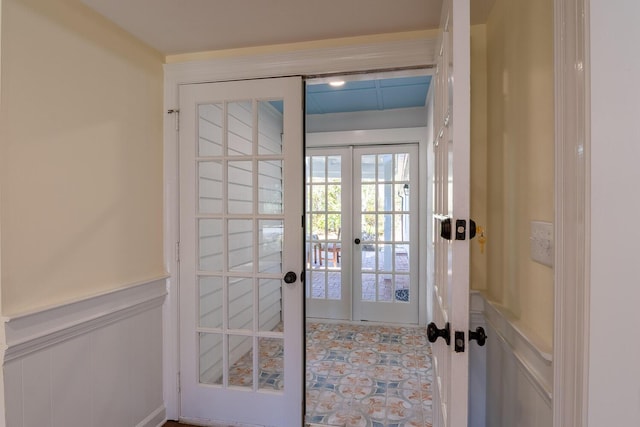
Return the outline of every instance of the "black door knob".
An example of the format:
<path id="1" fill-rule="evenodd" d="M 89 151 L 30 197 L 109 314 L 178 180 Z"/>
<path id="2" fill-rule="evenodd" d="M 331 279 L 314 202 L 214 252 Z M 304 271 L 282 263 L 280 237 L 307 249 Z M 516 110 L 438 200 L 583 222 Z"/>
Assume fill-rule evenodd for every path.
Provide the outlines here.
<path id="1" fill-rule="evenodd" d="M 355 238 L 354 243 L 356 244 L 360 244 L 361 242 L 362 241 L 358 238 Z"/>
<path id="2" fill-rule="evenodd" d="M 470 331 L 469 332 L 469 341 L 474 340 L 476 340 L 479 346 L 484 346 L 486 342 L 487 337 L 485 332 L 483 328 L 481 327 L 477 327 L 475 331 L 476 332 Z"/>
<path id="3" fill-rule="evenodd" d="M 427 325 L 427 337 L 429 342 L 433 343 L 439 338 L 443 338 L 448 346 L 450 343 L 450 324 L 447 322 L 444 329 L 438 329 L 435 323 L 432 322 Z"/>
<path id="4" fill-rule="evenodd" d="M 290 284 L 296 282 L 297 278 L 296 272 L 290 271 L 286 273 L 284 277 L 284 282 L 288 284 Z"/>

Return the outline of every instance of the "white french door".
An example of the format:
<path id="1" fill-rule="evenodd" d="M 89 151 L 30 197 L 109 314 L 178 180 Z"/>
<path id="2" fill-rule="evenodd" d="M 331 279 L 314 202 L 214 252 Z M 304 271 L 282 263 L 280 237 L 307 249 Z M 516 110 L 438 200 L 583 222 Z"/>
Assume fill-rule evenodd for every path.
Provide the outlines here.
<path id="1" fill-rule="evenodd" d="M 433 342 L 433 426 L 438 427 L 467 427 L 468 419 L 469 274 L 469 241 L 470 237 L 469 214 L 470 163 L 470 102 L 469 98 L 470 82 L 470 21 L 469 0 L 444 0 L 442 11 L 440 45 L 435 78 L 434 129 L 435 174 L 434 179 L 434 255 L 435 273 L 433 303 L 433 320 L 428 329 L 429 340 Z"/>
<path id="2" fill-rule="evenodd" d="M 351 168 L 351 148 L 307 149 L 305 174 L 306 192 L 306 273 L 305 277 L 306 299 L 306 317 L 345 320 L 351 320 L 352 289 L 351 270 L 351 252 L 348 247 L 352 233 L 351 206 L 352 183 Z"/>
<path id="3" fill-rule="evenodd" d="M 306 267 L 307 317 L 415 324 L 418 322 L 419 287 L 418 282 L 418 200 L 419 196 L 418 173 L 418 145 L 400 144 L 394 145 L 338 148 L 308 149 L 306 160 Z"/>
<path id="4" fill-rule="evenodd" d="M 300 77 L 249 81 L 186 85 L 180 86 L 180 108 L 181 118 L 179 155 L 180 159 L 180 361 L 181 419 L 205 424 L 215 421 L 258 425 L 301 426 L 303 417 L 303 289 L 298 276 L 303 271 L 302 246 L 303 184 L 302 85 Z"/>
<path id="5" fill-rule="evenodd" d="M 415 324 L 418 322 L 418 217 L 417 213 L 419 189 L 418 176 L 418 145 L 391 145 L 372 147 L 359 147 L 354 149 L 354 231 L 351 242 L 354 253 L 354 320 Z"/>

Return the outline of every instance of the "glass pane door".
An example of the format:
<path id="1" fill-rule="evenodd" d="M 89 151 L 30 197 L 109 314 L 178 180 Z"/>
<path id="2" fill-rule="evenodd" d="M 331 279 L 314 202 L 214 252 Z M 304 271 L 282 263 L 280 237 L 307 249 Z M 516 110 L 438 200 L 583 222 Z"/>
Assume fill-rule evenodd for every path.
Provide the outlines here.
<path id="1" fill-rule="evenodd" d="M 181 405 L 184 419 L 227 420 L 241 423 L 298 426 L 302 418 L 302 288 L 297 276 L 302 271 L 301 242 L 302 168 L 298 159 L 302 157 L 300 78 L 190 85 L 181 88 L 180 177 L 181 269 L 180 273 L 181 333 Z M 285 283 L 282 278 L 291 270 L 297 277 Z M 243 410 L 249 404 L 254 411 Z"/>
<path id="2" fill-rule="evenodd" d="M 354 220 L 355 237 L 354 242 L 354 281 L 356 293 L 355 320 L 365 320 L 404 323 L 418 323 L 417 248 L 417 208 L 418 194 L 417 145 L 398 145 L 394 146 L 358 148 L 354 150 L 355 163 L 354 170 L 355 179 L 354 198 L 356 212 Z"/>
<path id="3" fill-rule="evenodd" d="M 350 168 L 351 158 L 349 149 L 340 148 L 328 150 L 308 149 L 305 161 L 306 173 L 306 234 L 305 239 L 307 316 L 317 318 L 350 319 L 351 291 L 349 276 L 351 269 L 349 264 L 351 257 L 345 242 L 349 242 L 351 218 L 350 187 L 351 177 Z"/>

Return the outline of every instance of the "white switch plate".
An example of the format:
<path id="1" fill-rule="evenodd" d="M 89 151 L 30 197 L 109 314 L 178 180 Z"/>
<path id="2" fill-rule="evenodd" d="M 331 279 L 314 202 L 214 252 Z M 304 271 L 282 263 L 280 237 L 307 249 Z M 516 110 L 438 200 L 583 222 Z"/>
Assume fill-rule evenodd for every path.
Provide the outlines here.
<path id="1" fill-rule="evenodd" d="M 554 252 L 553 233 L 553 224 L 548 222 L 536 221 L 531 221 L 530 246 L 530 254 L 533 261 L 552 267 L 553 265 Z"/>

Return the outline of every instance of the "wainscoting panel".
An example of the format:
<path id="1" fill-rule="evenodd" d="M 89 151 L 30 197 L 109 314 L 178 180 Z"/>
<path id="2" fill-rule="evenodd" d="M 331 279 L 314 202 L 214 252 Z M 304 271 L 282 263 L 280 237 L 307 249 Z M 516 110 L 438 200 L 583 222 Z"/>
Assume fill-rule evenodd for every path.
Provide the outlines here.
<path id="1" fill-rule="evenodd" d="M 514 318 L 500 306 L 482 298 L 484 315 L 486 320 L 486 331 L 488 338 L 486 346 L 486 426 L 497 427 L 548 427 L 552 425 L 552 395 L 553 369 L 551 357 L 551 349 L 544 347 L 536 337 L 526 333 L 519 327 L 517 319 Z"/>
<path id="2" fill-rule="evenodd" d="M 165 277 L 72 303 L 5 319 L 7 345 L 4 360 L 6 427 L 113 427 L 159 427 L 165 419 L 162 384 L 162 306 L 166 292 Z"/>
<path id="3" fill-rule="evenodd" d="M 469 354 L 469 404 L 468 427 L 487 427 L 486 420 L 486 408 L 487 400 L 486 393 L 487 349 L 487 345 L 481 347 L 474 341 L 468 342 Z M 480 293 L 471 290 L 470 299 L 470 315 L 469 319 L 470 330 L 474 331 L 478 327 L 483 327 L 486 332 L 487 327 L 484 315 L 484 300 Z"/>

